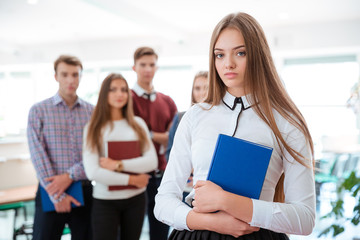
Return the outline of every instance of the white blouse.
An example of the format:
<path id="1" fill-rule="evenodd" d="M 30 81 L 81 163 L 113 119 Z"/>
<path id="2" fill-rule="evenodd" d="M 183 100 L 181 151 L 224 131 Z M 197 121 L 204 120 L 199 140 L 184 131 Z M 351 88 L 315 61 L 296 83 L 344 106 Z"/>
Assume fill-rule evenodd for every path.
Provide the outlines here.
<path id="1" fill-rule="evenodd" d="M 243 103 L 234 104 L 235 97 L 227 92 L 221 103 L 207 111 L 211 105 L 203 103 L 195 105 L 183 116 L 176 133 L 168 164 L 158 191 L 154 212 L 157 219 L 179 230 L 187 229 L 186 218 L 191 208 L 181 201 L 182 193 L 192 169 L 194 169 L 193 176 L 194 184 L 199 180 L 206 180 L 216 143 L 219 134 L 232 135 L 236 127 L 238 115 L 240 114 L 237 130 L 234 137 L 240 138 L 268 146 L 273 148 L 273 151 L 259 200 L 253 199 L 253 215 L 250 225 L 267 229 L 277 232 L 306 235 L 311 233 L 315 223 L 315 189 L 313 169 L 305 167 L 292 158 L 285 148 L 279 147 L 272 131 L 266 123 L 259 118 L 248 102 L 245 96 L 241 98 Z M 307 158 L 311 159 L 310 149 L 303 134 L 275 111 L 274 112 L 276 121 L 279 129 L 287 144 Z M 273 199 L 277 182 L 283 171 L 285 175 L 284 184 L 285 203 L 273 203 Z M 186 199 L 189 204 L 194 195 L 194 189 Z M 309 161 L 308 165 L 313 166 Z"/>
<path id="2" fill-rule="evenodd" d="M 131 189 L 112 191 L 107 190 L 109 185 L 128 185 L 129 178 L 129 174 L 124 173 L 120 173 L 102 168 L 99 164 L 100 157 L 107 156 L 106 147 L 108 141 L 130 141 L 139 140 L 135 132 L 125 119 L 122 120 L 113 121 L 113 129 L 110 128 L 110 125 L 106 126 L 103 133 L 103 147 L 104 151 L 101 154 L 95 153 L 86 145 L 86 138 L 88 131 L 88 124 L 84 127 L 83 152 L 83 161 L 85 172 L 89 180 L 94 180 L 96 183 L 93 190 L 93 197 L 99 199 L 107 200 L 114 199 L 126 199 L 137 195 L 145 191 L 145 188 Z M 135 117 L 135 119 L 140 126 L 145 129 L 148 137 L 149 146 L 143 153 L 141 157 L 130 159 L 123 161 L 124 172 L 141 173 L 151 172 L 157 168 L 157 157 L 155 149 L 149 135 L 149 132 L 146 123 L 139 117 Z"/>

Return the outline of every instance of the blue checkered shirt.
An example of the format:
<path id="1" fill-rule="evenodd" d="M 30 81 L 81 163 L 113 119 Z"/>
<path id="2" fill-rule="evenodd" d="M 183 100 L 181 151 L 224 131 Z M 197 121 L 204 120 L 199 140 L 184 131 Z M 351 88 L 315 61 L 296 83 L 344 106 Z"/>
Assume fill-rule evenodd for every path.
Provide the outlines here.
<path id="1" fill-rule="evenodd" d="M 45 181 L 45 178 L 65 173 L 69 173 L 76 180 L 80 180 L 87 179 L 84 170 L 82 159 L 82 145 L 83 129 L 85 125 L 90 119 L 93 109 L 92 105 L 79 98 L 78 98 L 72 108 L 69 108 L 57 92 L 56 95 L 32 106 L 30 110 L 28 120 L 27 135 L 31 158 L 41 185 L 44 187 L 49 183 Z M 53 198 L 56 196 L 50 196 L 53 202 L 58 202 Z M 65 195 L 60 197 L 61 200 Z"/>

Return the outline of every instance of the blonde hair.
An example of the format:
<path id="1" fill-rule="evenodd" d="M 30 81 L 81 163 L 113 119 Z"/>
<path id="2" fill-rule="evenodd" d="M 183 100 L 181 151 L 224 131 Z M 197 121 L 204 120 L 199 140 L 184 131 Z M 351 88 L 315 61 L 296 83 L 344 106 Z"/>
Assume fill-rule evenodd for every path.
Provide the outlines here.
<path id="1" fill-rule="evenodd" d="M 209 103 L 211 106 L 218 105 L 226 93 L 226 87 L 217 72 L 215 64 L 214 48 L 220 34 L 225 28 L 232 28 L 238 30 L 242 33 L 245 43 L 247 64 L 246 65 L 244 81 L 245 81 L 245 93 L 250 93 L 248 101 L 253 105 L 253 109 L 257 114 L 272 130 L 279 146 L 283 146 L 288 153 L 297 161 L 303 165 L 309 167 L 314 164 L 314 156 L 313 144 L 311 136 L 304 118 L 286 91 L 279 77 L 272 59 L 271 53 L 264 33 L 258 22 L 248 14 L 240 12 L 240 13 L 229 14 L 220 21 L 215 28 L 212 34 L 210 45 L 209 62 L 209 91 L 205 102 Z M 276 123 L 275 118 L 273 113 L 273 109 L 303 133 L 310 148 L 312 155 L 312 159 L 307 159 L 300 153 L 289 146 L 283 137 Z M 275 191 L 274 201 L 284 201 L 283 185 L 284 175 L 281 175 Z"/>

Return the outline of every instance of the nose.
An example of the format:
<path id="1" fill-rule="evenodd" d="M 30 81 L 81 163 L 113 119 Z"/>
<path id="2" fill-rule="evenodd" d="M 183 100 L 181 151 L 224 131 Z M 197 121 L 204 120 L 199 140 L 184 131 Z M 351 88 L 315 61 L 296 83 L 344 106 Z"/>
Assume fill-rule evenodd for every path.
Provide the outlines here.
<path id="1" fill-rule="evenodd" d="M 124 95 L 124 92 L 122 90 L 118 90 L 117 93 L 118 96 L 120 96 Z"/>
<path id="2" fill-rule="evenodd" d="M 145 69 L 146 72 L 150 72 L 152 68 L 150 67 L 152 66 L 146 66 Z"/>
<path id="3" fill-rule="evenodd" d="M 227 69 L 234 69 L 236 66 L 234 59 L 230 56 L 227 56 L 225 59 L 225 63 L 224 61 L 225 67 Z"/>
<path id="4" fill-rule="evenodd" d="M 71 76 L 71 75 L 67 77 L 67 81 L 70 83 L 72 83 L 76 82 L 77 78 L 73 76 Z"/>

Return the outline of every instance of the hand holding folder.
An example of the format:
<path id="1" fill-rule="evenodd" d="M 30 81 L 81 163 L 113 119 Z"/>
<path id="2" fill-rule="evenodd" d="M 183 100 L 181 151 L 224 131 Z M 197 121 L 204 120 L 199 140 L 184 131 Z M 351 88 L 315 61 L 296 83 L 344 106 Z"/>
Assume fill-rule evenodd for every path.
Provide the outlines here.
<path id="1" fill-rule="evenodd" d="M 273 149 L 269 147 L 259 144 L 236 138 L 221 134 L 219 134 L 207 179 L 215 183 L 221 187 L 226 191 L 239 195 L 255 199 L 259 199 L 265 177 Z"/>
<path id="2" fill-rule="evenodd" d="M 81 203 L 81 206 L 85 206 L 84 205 L 83 191 L 81 181 L 75 181 L 66 189 L 65 193 L 71 196 Z M 40 185 L 40 193 L 42 205 L 42 208 L 44 212 L 48 212 L 55 211 L 55 207 L 48 194 L 44 188 Z M 77 207 L 74 203 L 71 204 L 72 208 Z"/>
<path id="3" fill-rule="evenodd" d="M 124 160 L 139 157 L 143 154 L 142 153 L 140 146 L 140 142 L 138 141 L 109 141 L 108 144 L 108 157 L 114 160 Z M 131 189 L 136 189 L 136 187 L 130 185 L 126 186 L 122 185 L 113 185 L 108 187 L 109 192 L 110 191 L 116 190 Z"/>

